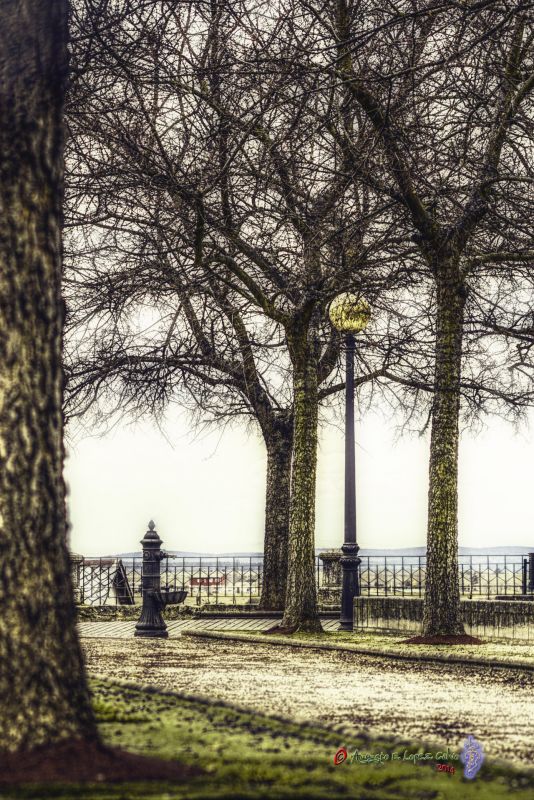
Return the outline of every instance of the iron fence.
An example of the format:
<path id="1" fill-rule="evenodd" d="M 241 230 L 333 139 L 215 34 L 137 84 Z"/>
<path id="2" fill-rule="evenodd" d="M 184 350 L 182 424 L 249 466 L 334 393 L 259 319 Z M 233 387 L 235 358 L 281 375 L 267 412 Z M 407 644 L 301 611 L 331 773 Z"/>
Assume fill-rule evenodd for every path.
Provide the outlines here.
<path id="1" fill-rule="evenodd" d="M 460 594 L 464 597 L 482 597 L 489 598 L 502 595 L 521 595 L 529 593 L 529 560 L 527 554 L 521 555 L 486 555 L 460 556 L 458 565 Z M 362 595 L 376 595 L 423 596 L 426 577 L 426 556 L 385 556 L 362 558 L 360 569 Z"/>
<path id="2" fill-rule="evenodd" d="M 172 557 L 161 561 L 161 587 L 173 590 L 185 589 L 188 593 L 186 605 L 246 604 L 252 605 L 258 602 L 261 594 L 263 574 L 263 557 Z M 487 555 L 461 556 L 459 560 L 459 574 L 460 594 L 465 597 L 493 597 L 497 595 L 521 595 L 534 590 L 534 558 L 523 555 Z M 83 558 L 74 566 L 81 603 L 89 605 L 132 604 L 141 603 L 141 583 L 142 557 L 108 558 Z M 426 572 L 426 556 L 405 556 L 392 554 L 385 556 L 361 556 L 360 583 L 362 595 L 374 595 L 421 596 L 424 591 Z M 316 558 L 316 579 L 319 592 L 319 601 L 327 605 L 337 605 L 341 583 L 341 565 L 331 557 L 325 563 L 319 554 Z"/>

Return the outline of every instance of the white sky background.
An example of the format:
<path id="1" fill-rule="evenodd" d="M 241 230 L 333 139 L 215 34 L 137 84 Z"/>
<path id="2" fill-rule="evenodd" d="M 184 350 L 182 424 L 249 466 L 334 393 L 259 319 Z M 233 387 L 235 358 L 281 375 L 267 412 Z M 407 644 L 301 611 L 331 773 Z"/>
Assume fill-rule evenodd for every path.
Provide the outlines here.
<path id="1" fill-rule="evenodd" d="M 239 552 L 262 551 L 266 455 L 260 436 L 236 427 L 223 432 L 213 429 L 194 440 L 186 413 L 176 408 L 164 427 L 167 440 L 151 422 L 119 426 L 103 437 L 79 437 L 70 445 L 66 469 L 71 523 L 70 549 L 86 555 L 101 555 L 138 550 L 149 519 L 153 517 L 166 549 L 205 552 Z M 534 458 L 534 435 L 527 429 L 516 435 L 512 426 L 494 418 L 479 435 L 463 434 L 460 453 L 460 545 L 475 547 L 524 545 L 526 549 L 534 549 L 534 507 L 532 485 Z M 357 491 L 358 541 L 362 548 L 390 548 L 425 545 L 428 439 L 407 435 L 399 439 L 393 425 L 382 415 L 369 413 L 357 423 Z M 316 547 L 339 547 L 343 538 L 343 487 L 344 447 L 342 431 L 333 423 L 321 429 L 318 468 Z"/>

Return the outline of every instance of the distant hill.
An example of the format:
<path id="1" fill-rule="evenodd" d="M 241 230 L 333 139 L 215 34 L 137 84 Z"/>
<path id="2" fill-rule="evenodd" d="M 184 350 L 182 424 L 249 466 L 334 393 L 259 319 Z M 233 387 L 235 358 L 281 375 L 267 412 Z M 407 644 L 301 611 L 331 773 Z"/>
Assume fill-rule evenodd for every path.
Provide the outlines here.
<path id="1" fill-rule="evenodd" d="M 475 556 L 488 555 L 519 555 L 534 551 L 534 536 L 532 546 L 502 546 L 482 548 L 459 547 L 459 555 L 471 555 Z M 167 550 L 168 554 L 181 558 L 213 558 L 228 559 L 233 557 L 240 558 L 251 558 L 256 559 L 263 556 L 263 552 L 229 552 L 223 553 L 188 551 L 181 551 Z M 360 556 L 402 556 L 411 557 L 424 556 L 426 552 L 426 547 L 410 547 L 408 548 L 388 548 L 384 549 L 362 548 L 359 553 Z M 136 551 L 117 554 L 109 557 L 122 558 L 142 558 L 142 551 Z M 330 550 L 337 548 L 317 548 L 316 554 Z"/>
<path id="2" fill-rule="evenodd" d="M 526 553 L 534 551 L 534 537 L 531 546 L 501 546 L 490 548 L 467 548 L 461 547 L 459 548 L 460 554 L 475 555 L 484 554 L 497 555 L 514 554 L 514 555 Z"/>

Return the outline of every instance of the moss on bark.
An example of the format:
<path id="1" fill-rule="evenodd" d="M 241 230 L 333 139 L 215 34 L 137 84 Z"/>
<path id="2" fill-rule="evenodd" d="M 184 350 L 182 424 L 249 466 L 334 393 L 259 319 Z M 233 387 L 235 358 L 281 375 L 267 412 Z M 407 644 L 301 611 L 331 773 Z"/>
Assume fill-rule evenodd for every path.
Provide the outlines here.
<path id="1" fill-rule="evenodd" d="M 277 420 L 268 433 L 264 432 L 267 449 L 267 467 L 263 582 L 259 608 L 269 610 L 284 610 L 286 592 L 289 530 L 291 461 L 293 437 L 293 415 L 287 414 L 284 419 Z"/>
<path id="2" fill-rule="evenodd" d="M 66 71 L 67 3 L 62 0 L 52 3 L 41 0 L 7 0 L 0 5 L 0 552 L 0 697 L 1 749 L 15 751 L 68 737 L 81 738 L 96 737 L 75 623 L 75 611 L 66 533 L 62 404 L 63 378 L 61 359 L 63 304 L 61 296 L 61 207 L 63 184 L 63 135 L 62 114 Z"/>
<path id="3" fill-rule="evenodd" d="M 437 298 L 435 375 L 430 452 L 427 543 L 427 561 L 423 629 L 424 635 L 450 635 L 461 634 L 465 631 L 461 618 L 458 573 L 458 459 L 461 361 L 465 292 L 460 280 L 458 264 L 453 260 L 439 264 L 436 270 Z"/>
<path id="4" fill-rule="evenodd" d="M 318 407 L 318 380 L 317 357 L 306 333 L 292 339 L 290 348 L 294 367 L 294 424 L 292 465 L 287 588 L 284 616 L 281 624 L 282 628 L 314 632 L 322 630 L 318 613 L 315 573 L 315 507 Z"/>

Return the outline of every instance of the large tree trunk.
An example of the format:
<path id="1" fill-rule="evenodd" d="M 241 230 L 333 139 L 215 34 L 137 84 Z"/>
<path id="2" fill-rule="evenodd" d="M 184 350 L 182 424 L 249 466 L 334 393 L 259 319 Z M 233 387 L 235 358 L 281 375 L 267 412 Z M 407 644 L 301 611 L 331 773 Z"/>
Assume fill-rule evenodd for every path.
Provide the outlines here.
<path id="1" fill-rule="evenodd" d="M 264 561 L 262 591 L 259 608 L 269 610 L 283 611 L 285 604 L 287 577 L 289 528 L 290 510 L 290 487 L 293 432 L 293 420 L 290 414 L 287 418 L 276 420 L 268 433 L 264 432 L 267 450 L 267 475 L 265 521 Z"/>
<path id="2" fill-rule="evenodd" d="M 322 630 L 318 614 L 315 566 L 315 507 L 318 407 L 318 378 L 317 359 L 305 336 L 300 341 L 291 343 L 293 355 L 294 414 L 293 455 L 292 461 L 288 569 L 285 609 L 281 627 L 290 629 L 315 632 Z"/>
<path id="3" fill-rule="evenodd" d="M 423 633 L 430 636 L 462 634 L 464 630 L 461 619 L 458 574 L 458 460 L 460 389 L 463 323 L 465 300 L 465 292 L 459 277 L 457 265 L 453 262 L 445 265 L 441 264 L 437 271 L 437 307 L 435 379 L 430 452 L 427 545 L 427 566 L 424 609 Z"/>
<path id="4" fill-rule="evenodd" d="M 97 738 L 77 635 L 66 537 L 62 403 L 63 379 L 61 361 L 63 306 L 60 290 L 61 270 L 61 209 L 63 182 L 63 149 L 62 116 L 66 69 L 67 3 L 60 0 L 2 0 L 0 7 L 0 560 L 0 727 L 2 731 L 0 749 L 15 751 L 66 738 Z"/>

